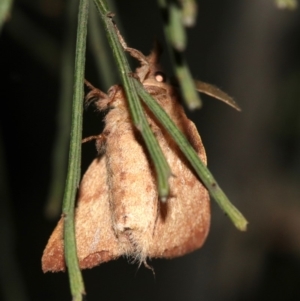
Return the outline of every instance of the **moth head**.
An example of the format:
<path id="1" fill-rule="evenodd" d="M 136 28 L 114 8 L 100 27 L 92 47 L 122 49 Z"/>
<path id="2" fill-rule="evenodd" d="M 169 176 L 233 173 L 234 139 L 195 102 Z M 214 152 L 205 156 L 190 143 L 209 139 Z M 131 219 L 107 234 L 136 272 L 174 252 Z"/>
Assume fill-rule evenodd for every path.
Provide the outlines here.
<path id="1" fill-rule="evenodd" d="M 136 69 L 136 74 L 139 78 L 144 87 L 151 91 L 156 90 L 157 93 L 166 93 L 169 87 L 170 87 L 168 83 L 168 79 L 166 75 L 161 67 L 159 63 L 160 56 L 162 52 L 162 47 L 156 40 L 153 49 L 148 56 L 144 57 L 144 61 L 141 61 L 141 67 Z"/>
<path id="2" fill-rule="evenodd" d="M 166 76 L 161 67 L 159 63 L 160 57 L 162 53 L 162 48 L 158 41 L 155 40 L 153 49 L 150 54 L 146 58 L 148 67 L 148 71 L 145 77 L 144 81 L 151 79 L 158 83 L 165 83 L 167 80 Z"/>

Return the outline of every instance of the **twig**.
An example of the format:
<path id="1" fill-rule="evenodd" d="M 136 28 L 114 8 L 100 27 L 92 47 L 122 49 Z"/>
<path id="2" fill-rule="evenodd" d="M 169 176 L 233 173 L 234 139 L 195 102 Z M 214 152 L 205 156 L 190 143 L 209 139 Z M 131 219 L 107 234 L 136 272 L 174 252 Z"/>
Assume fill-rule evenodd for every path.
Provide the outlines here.
<path id="1" fill-rule="evenodd" d="M 77 254 L 75 233 L 74 212 L 76 192 L 79 184 L 80 174 L 82 127 L 82 119 L 84 91 L 83 87 L 84 83 L 85 58 L 88 12 L 88 8 L 89 0 L 80 0 L 79 7 L 75 63 L 74 89 L 73 94 L 72 123 L 71 137 L 69 157 L 68 173 L 67 178 L 66 187 L 63 204 L 64 226 L 64 249 L 66 264 L 68 269 L 71 292 L 74 301 L 81 301 L 83 296 L 85 293 L 84 284 L 78 262 Z"/>

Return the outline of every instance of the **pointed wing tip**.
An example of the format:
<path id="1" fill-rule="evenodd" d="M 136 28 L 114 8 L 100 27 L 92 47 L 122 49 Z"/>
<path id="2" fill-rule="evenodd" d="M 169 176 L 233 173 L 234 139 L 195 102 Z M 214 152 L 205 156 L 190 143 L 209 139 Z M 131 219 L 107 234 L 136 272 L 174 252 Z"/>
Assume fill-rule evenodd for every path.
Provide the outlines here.
<path id="1" fill-rule="evenodd" d="M 197 80 L 195 80 L 195 86 L 197 91 L 203 93 L 219 100 L 223 102 L 240 112 L 241 111 L 242 111 L 241 107 L 237 104 L 233 98 L 223 91 L 217 87 L 213 85 Z"/>
<path id="2" fill-rule="evenodd" d="M 239 112 L 243 111 L 242 110 L 240 106 L 231 98 L 231 101 L 230 102 L 226 102 L 227 104 Z"/>

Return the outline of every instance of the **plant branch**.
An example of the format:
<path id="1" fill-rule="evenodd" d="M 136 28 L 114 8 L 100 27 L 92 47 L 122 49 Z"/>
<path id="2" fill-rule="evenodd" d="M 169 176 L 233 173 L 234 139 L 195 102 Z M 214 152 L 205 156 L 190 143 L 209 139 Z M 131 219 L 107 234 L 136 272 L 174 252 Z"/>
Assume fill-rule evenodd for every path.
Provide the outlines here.
<path id="1" fill-rule="evenodd" d="M 74 301 L 81 301 L 83 296 L 85 293 L 84 284 L 78 262 L 76 244 L 75 230 L 74 213 L 75 201 L 77 189 L 79 185 L 80 173 L 81 151 L 82 129 L 82 118 L 83 106 L 82 102 L 84 98 L 84 77 L 85 63 L 86 41 L 87 30 L 88 10 L 88 6 L 89 0 L 80 0 L 79 6 L 77 36 L 75 60 L 74 88 L 73 95 L 72 122 L 71 136 L 68 172 L 63 204 L 64 226 L 64 248 L 66 264 L 68 269 L 70 283 L 71 293 Z"/>

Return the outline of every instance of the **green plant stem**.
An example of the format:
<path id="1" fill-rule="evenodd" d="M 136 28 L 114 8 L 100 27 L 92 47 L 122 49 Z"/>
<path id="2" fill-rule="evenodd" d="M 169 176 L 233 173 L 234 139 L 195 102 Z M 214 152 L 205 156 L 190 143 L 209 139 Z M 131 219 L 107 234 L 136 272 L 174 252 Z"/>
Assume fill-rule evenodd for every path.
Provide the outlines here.
<path id="1" fill-rule="evenodd" d="M 84 96 L 84 73 L 85 63 L 86 41 L 87 30 L 88 10 L 88 6 L 89 0 L 80 0 L 79 6 L 77 36 L 75 60 L 74 88 L 73 95 L 72 120 L 71 139 L 70 146 L 68 172 L 63 204 L 64 228 L 64 248 L 66 264 L 68 269 L 71 292 L 74 301 L 81 301 L 83 296 L 85 293 L 84 285 L 78 261 L 77 255 L 75 231 L 74 212 L 76 192 L 79 185 L 80 173 L 81 151 L 82 129 L 82 115 L 83 107 L 82 103 Z"/>
<path id="2" fill-rule="evenodd" d="M 158 191 L 161 200 L 165 200 L 169 193 L 169 187 L 168 180 L 171 174 L 170 168 L 156 139 L 150 128 L 146 118 L 140 101 L 136 91 L 133 79 L 130 75 L 132 73 L 127 60 L 123 47 L 127 47 L 125 45 L 121 45 L 120 38 L 112 19 L 109 15 L 109 10 L 106 1 L 102 0 L 94 0 L 95 4 L 99 11 L 105 27 L 109 43 L 112 49 L 116 61 L 123 84 L 128 102 L 130 111 L 134 125 L 140 132 L 145 142 L 148 151 L 155 167 L 157 177 Z"/>
<path id="3" fill-rule="evenodd" d="M 189 161 L 201 180 L 209 191 L 212 196 L 216 201 L 221 208 L 228 216 L 239 230 L 245 231 L 248 223 L 244 216 L 239 212 L 237 208 L 233 206 L 212 175 L 208 169 L 203 163 L 198 156 L 196 152 L 190 144 L 186 138 L 177 127 L 168 115 L 160 106 L 157 102 L 143 87 L 140 82 L 135 79 L 135 85 L 137 89 L 139 95 L 143 100 L 148 107 L 153 113 L 156 117 L 171 135 L 183 153 Z"/>

